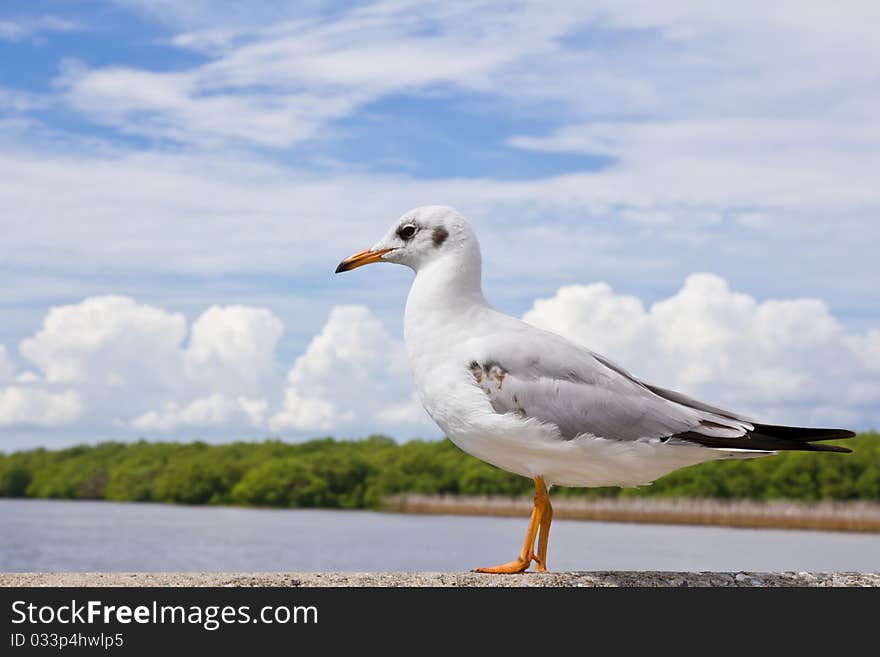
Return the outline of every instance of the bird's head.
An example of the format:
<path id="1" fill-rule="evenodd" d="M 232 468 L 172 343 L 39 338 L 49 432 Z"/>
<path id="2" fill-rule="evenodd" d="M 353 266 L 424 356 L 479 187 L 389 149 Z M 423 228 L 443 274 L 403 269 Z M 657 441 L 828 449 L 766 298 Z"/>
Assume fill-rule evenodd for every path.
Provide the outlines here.
<path id="1" fill-rule="evenodd" d="M 387 262 L 405 265 L 417 271 L 426 265 L 444 256 L 461 251 L 469 245 L 476 246 L 476 239 L 466 221 L 458 212 L 448 206 L 425 206 L 408 211 L 395 223 L 381 240 L 371 247 L 354 254 L 342 261 L 336 269 L 336 274 L 375 262 Z"/>

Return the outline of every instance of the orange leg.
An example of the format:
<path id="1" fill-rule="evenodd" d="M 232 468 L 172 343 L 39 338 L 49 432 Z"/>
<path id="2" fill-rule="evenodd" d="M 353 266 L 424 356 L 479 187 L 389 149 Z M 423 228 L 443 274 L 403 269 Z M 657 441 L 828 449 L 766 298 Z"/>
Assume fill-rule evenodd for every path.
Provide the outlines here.
<path id="1" fill-rule="evenodd" d="M 538 552 L 535 558 L 536 565 L 535 570 L 538 572 L 547 572 L 546 561 L 549 537 L 550 526 L 552 522 L 553 514 L 552 506 L 548 497 L 547 502 L 540 523 L 540 528 L 538 538 Z"/>
<path id="2" fill-rule="evenodd" d="M 522 549 L 518 558 L 513 561 L 495 566 L 475 569 L 475 572 L 502 574 L 523 573 L 536 558 L 533 551 L 536 536 L 546 510 L 549 506 L 549 497 L 543 477 L 537 476 L 535 480 L 535 492 L 534 505 Z M 547 526 L 547 531 L 542 533 L 544 540 L 542 544 L 546 555 L 546 536 L 549 532 L 549 520 Z"/>

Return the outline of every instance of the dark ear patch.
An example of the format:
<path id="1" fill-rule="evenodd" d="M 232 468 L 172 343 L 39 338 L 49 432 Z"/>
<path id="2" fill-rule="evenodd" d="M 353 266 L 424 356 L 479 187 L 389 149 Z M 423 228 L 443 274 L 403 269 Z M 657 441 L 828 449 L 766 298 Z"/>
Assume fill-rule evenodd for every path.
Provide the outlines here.
<path id="1" fill-rule="evenodd" d="M 435 247 L 440 247 L 448 237 L 448 231 L 442 227 L 438 227 L 433 230 L 432 237 L 433 243 Z"/>

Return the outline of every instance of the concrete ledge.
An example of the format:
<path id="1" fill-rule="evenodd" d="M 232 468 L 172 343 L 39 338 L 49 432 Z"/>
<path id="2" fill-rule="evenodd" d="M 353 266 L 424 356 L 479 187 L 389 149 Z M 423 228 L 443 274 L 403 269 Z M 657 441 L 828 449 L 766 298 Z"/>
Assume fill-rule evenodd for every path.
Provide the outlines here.
<path id="1" fill-rule="evenodd" d="M 607 571 L 593 572 L 528 573 L 521 575 L 488 575 L 465 572 L 431 573 L 144 573 L 0 573 L 0 586 L 7 587 L 114 587 L 137 586 L 236 587 L 626 587 L 880 587 L 880 573 L 820 573 L 798 572 L 767 573 L 745 572 L 695 572 Z"/>

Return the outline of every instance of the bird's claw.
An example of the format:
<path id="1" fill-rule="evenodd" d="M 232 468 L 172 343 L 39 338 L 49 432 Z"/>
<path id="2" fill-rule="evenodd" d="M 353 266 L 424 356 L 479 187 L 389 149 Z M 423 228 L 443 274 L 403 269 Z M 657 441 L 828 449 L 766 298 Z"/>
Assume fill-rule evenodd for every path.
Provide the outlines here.
<path id="1" fill-rule="evenodd" d="M 496 566 L 479 568 L 473 569 L 471 572 L 497 574 L 517 574 L 525 572 L 534 561 L 535 565 L 535 572 L 547 572 L 546 566 L 533 552 L 524 560 L 518 557 L 516 560 Z"/>
<path id="2" fill-rule="evenodd" d="M 513 561 L 495 566 L 479 568 L 474 569 L 472 572 L 494 574 L 517 574 L 525 572 L 528 568 L 530 564 L 530 560 L 523 560 L 519 558 Z"/>
<path id="3" fill-rule="evenodd" d="M 538 558 L 533 552 L 530 556 L 530 560 L 535 562 L 535 572 L 548 572 L 545 563 Z"/>

